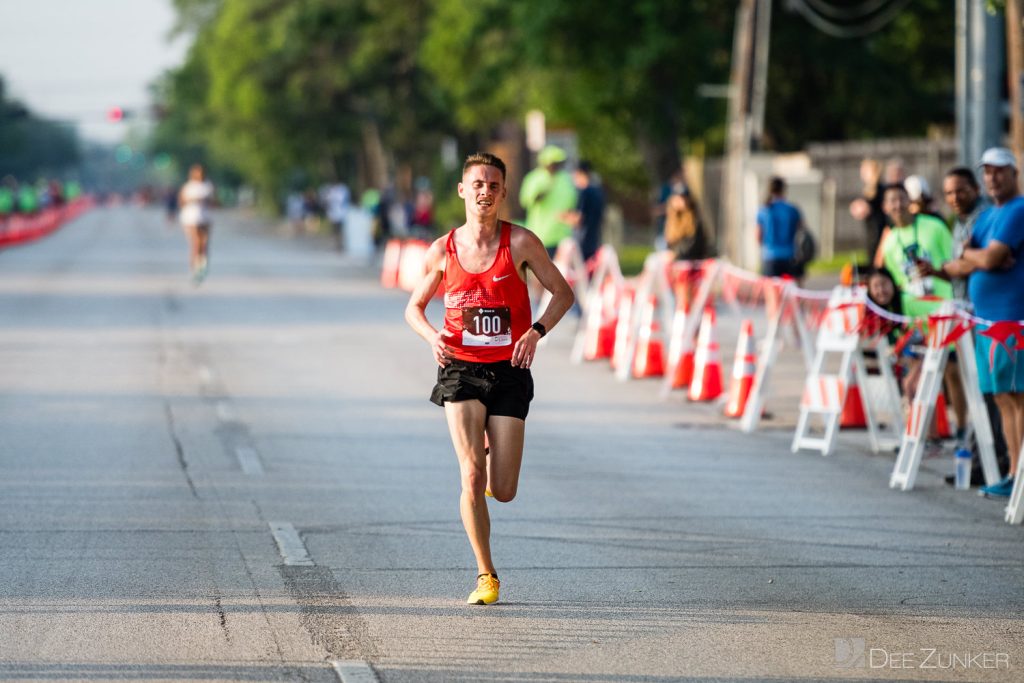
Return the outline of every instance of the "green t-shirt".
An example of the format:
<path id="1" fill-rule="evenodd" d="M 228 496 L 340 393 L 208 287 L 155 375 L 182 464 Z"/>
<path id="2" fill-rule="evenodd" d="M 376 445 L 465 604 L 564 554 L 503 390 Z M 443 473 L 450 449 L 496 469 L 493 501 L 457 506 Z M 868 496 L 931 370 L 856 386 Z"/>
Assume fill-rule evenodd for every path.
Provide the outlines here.
<path id="1" fill-rule="evenodd" d="M 562 221 L 562 214 L 576 209 L 577 191 L 569 174 L 564 171 L 558 171 L 553 174 L 543 167 L 532 170 L 524 177 L 520 192 L 520 203 L 526 210 L 526 226 L 539 237 L 546 247 L 556 247 L 564 238 L 572 236 L 572 226 Z"/>
<path id="2" fill-rule="evenodd" d="M 15 198 L 13 193 L 8 187 L 0 187 L 0 214 L 9 214 L 13 212 L 15 203 Z"/>
<path id="3" fill-rule="evenodd" d="M 917 278 L 914 273 L 915 261 L 911 256 L 927 261 L 937 268 L 952 258 L 953 250 L 952 234 L 946 224 L 934 216 L 918 214 L 911 225 L 902 227 L 892 227 L 882 246 L 884 265 L 892 274 L 897 286 L 901 291 L 903 311 L 905 315 L 916 317 L 930 314 L 938 308 L 939 302 L 922 300 L 918 297 L 929 296 L 944 299 L 952 298 L 952 286 L 948 281 L 935 277 Z"/>

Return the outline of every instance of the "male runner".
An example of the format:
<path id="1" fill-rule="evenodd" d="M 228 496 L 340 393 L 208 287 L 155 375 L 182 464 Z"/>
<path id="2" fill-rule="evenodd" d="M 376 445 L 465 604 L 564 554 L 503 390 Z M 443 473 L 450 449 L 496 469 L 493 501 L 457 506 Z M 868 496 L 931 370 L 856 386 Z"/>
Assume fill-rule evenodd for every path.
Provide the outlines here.
<path id="1" fill-rule="evenodd" d="M 550 259 L 542 242 L 530 231 L 497 218 L 506 195 L 504 162 L 492 154 L 476 153 L 466 159 L 458 193 L 465 203 L 466 223 L 433 242 L 426 255 L 425 276 L 412 294 L 405 315 L 408 324 L 429 343 L 440 370 L 431 400 L 444 407 L 461 474 L 460 513 L 477 562 L 477 587 L 468 597 L 468 604 L 492 604 L 499 599 L 499 582 L 490 552 L 490 523 L 485 495 L 490 494 L 499 502 L 510 502 L 516 494 L 523 450 L 525 422 L 534 388 L 530 369 L 538 342 L 562 317 L 575 300 L 571 289 Z M 546 310 L 531 327 L 531 307 L 526 284 L 527 268 L 553 296 Z M 442 282 L 445 288 L 445 320 L 442 330 L 435 329 L 425 317 L 425 308 Z"/>

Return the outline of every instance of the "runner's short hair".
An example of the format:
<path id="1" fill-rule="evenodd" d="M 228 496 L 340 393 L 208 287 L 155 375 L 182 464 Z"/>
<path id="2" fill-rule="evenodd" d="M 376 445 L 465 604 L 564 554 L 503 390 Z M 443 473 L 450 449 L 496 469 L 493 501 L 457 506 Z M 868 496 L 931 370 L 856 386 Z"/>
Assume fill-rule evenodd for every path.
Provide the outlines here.
<path id="1" fill-rule="evenodd" d="M 463 176 L 471 167 L 481 165 L 491 166 L 498 169 L 501 173 L 504 182 L 506 178 L 506 165 L 500 158 L 493 154 L 482 152 L 478 152 L 469 155 L 465 161 L 463 169 Z"/>

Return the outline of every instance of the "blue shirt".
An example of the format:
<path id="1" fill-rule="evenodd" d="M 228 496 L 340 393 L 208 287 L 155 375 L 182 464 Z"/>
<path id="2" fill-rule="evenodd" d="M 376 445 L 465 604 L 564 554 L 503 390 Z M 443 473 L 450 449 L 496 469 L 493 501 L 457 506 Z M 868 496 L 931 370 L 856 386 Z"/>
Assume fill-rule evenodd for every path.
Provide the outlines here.
<path id="1" fill-rule="evenodd" d="M 757 220 L 762 232 L 762 259 L 767 260 L 784 260 L 793 259 L 795 255 L 795 239 L 797 230 L 801 222 L 801 214 L 795 206 L 781 199 L 775 199 L 771 203 L 761 207 L 757 215 Z"/>
<path id="2" fill-rule="evenodd" d="M 984 248 L 994 239 L 1008 246 L 1015 260 L 1014 266 L 1009 269 L 999 269 L 990 271 L 976 270 L 969 276 L 968 287 L 970 298 L 974 305 L 976 315 L 987 320 L 1024 320 L 1024 247 L 1024 196 L 1017 196 L 1001 206 L 988 207 L 976 220 L 970 242 L 971 248 Z"/>

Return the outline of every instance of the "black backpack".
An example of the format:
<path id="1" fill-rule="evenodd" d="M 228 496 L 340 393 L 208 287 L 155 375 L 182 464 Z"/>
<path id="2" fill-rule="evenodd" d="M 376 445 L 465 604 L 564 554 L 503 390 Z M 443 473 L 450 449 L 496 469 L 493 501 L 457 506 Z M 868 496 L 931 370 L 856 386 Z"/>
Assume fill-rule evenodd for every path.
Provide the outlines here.
<path id="1" fill-rule="evenodd" d="M 806 227 L 801 226 L 796 232 L 794 244 L 795 249 L 794 256 L 794 261 L 799 265 L 804 266 L 813 260 L 817 254 L 817 243 L 814 237 Z"/>

